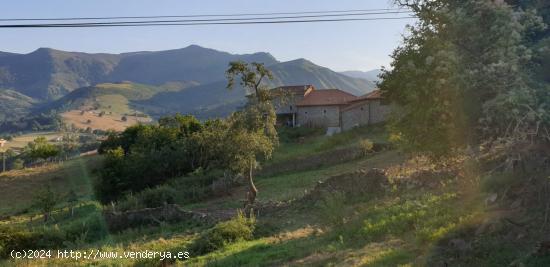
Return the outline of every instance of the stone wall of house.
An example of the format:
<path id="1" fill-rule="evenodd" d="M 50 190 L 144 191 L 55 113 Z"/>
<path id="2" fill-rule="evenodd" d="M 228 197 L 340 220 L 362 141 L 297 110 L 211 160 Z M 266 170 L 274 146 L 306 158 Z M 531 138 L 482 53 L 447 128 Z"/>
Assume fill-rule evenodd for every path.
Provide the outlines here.
<path id="1" fill-rule="evenodd" d="M 340 106 L 303 106 L 299 107 L 297 117 L 297 124 L 303 127 L 340 127 Z"/>
<path id="2" fill-rule="evenodd" d="M 298 108 L 296 107 L 296 103 L 297 103 L 304 99 L 304 95 L 290 95 L 286 96 L 280 97 L 275 97 L 272 101 L 276 111 L 276 114 L 285 114 L 296 113 Z"/>
<path id="3" fill-rule="evenodd" d="M 392 106 L 383 104 L 381 100 L 374 100 L 369 104 L 371 105 L 370 109 L 371 115 L 370 119 L 370 123 L 379 123 L 387 120 L 388 116 L 391 111 L 391 107 Z"/>
<path id="4" fill-rule="evenodd" d="M 355 104 L 349 108 L 345 109 L 342 113 L 342 130 L 348 130 L 355 127 L 371 124 L 379 123 L 387 120 L 388 115 L 391 111 L 391 105 L 385 105 L 379 100 L 370 100 Z"/>
<path id="5" fill-rule="evenodd" d="M 369 121 L 369 102 L 362 102 L 342 111 L 342 130 L 345 131 L 358 126 L 368 125 Z"/>

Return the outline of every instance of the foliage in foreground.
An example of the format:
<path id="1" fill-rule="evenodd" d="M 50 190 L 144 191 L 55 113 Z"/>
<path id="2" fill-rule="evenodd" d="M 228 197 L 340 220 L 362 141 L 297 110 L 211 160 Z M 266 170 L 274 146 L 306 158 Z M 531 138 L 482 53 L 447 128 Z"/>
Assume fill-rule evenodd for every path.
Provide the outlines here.
<path id="1" fill-rule="evenodd" d="M 220 249 L 227 245 L 239 241 L 252 240 L 256 222 L 254 217 L 247 218 L 242 212 L 239 212 L 236 217 L 228 221 L 218 223 L 212 228 L 203 233 L 191 246 L 190 249 L 194 255 L 201 255 Z"/>
<path id="2" fill-rule="evenodd" d="M 392 132 L 398 136 L 403 147 L 410 151 L 425 152 L 435 156 L 446 155 L 469 145 L 475 147 L 485 143 L 485 148 L 499 148 L 508 153 L 518 153 L 521 147 L 525 148 L 532 144 L 549 141 L 550 117 L 548 110 L 550 103 L 548 76 L 541 63 L 548 56 L 550 49 L 550 36 L 547 25 L 549 21 L 549 10 L 542 8 L 542 2 L 536 0 L 522 1 L 521 5 L 510 5 L 496 1 L 468 0 L 464 1 L 446 0 L 429 1 L 405 0 L 396 2 L 413 10 L 420 20 L 415 26 L 410 28 L 403 45 L 396 49 L 393 55 L 392 68 L 384 71 L 380 87 L 384 94 L 400 107 L 391 125 Z"/>

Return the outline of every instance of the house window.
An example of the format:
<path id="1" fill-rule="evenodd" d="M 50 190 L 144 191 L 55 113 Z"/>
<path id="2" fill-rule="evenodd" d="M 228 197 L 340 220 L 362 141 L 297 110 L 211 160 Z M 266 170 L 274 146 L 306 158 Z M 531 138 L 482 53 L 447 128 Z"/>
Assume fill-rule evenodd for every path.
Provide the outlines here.
<path id="1" fill-rule="evenodd" d="M 292 108 L 294 107 L 290 106 L 290 110 L 294 109 Z"/>

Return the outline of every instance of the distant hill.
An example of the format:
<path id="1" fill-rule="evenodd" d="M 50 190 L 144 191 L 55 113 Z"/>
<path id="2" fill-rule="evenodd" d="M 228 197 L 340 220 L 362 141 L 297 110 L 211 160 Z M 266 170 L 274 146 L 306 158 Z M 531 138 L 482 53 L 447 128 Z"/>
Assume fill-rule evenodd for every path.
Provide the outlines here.
<path id="1" fill-rule="evenodd" d="M 107 80 L 114 81 L 119 81 L 126 80 L 139 83 L 157 85 L 162 84 L 168 81 L 195 81 L 201 83 L 207 83 L 225 78 L 224 74 L 229 62 L 239 60 L 250 62 L 261 62 L 267 65 L 277 63 L 276 59 L 268 53 L 257 53 L 253 54 L 237 55 L 193 45 L 182 49 L 153 52 L 147 52 L 122 54 L 120 62 L 109 76 Z"/>
<path id="2" fill-rule="evenodd" d="M 282 85 L 305 84 L 311 84 L 320 89 L 327 89 L 338 88 L 355 95 L 361 95 L 373 90 L 377 86 L 372 82 L 363 80 L 363 79 L 352 78 L 333 71 L 327 68 L 316 65 L 310 61 L 303 59 L 299 59 L 269 66 L 269 69 L 273 72 L 275 77 L 274 82 L 276 86 Z"/>
<path id="3" fill-rule="evenodd" d="M 136 112 L 145 114 L 159 112 L 154 110 L 149 110 L 144 105 L 136 106 L 137 102 L 149 99 L 158 93 L 167 92 L 176 92 L 185 88 L 197 86 L 197 82 L 179 83 L 169 83 L 158 86 L 141 84 L 129 82 L 121 82 L 119 83 L 104 83 L 93 86 L 84 87 L 75 90 L 63 97 L 49 104 L 44 105 L 39 111 L 44 112 L 51 110 L 55 110 L 59 112 L 65 112 L 73 110 L 84 111 L 95 111 L 98 113 L 102 112 L 119 116 L 136 113 Z M 149 107 L 153 109 L 157 107 Z"/>
<path id="4" fill-rule="evenodd" d="M 64 112 L 84 110 L 100 110 L 117 116 L 130 113 L 138 113 L 156 117 L 177 112 L 195 115 L 202 118 L 225 116 L 244 103 L 246 92 L 241 88 L 227 91 L 225 72 L 230 61 L 262 62 L 274 73 L 274 80 L 267 85 L 273 87 L 283 85 L 312 84 L 319 89 L 338 88 L 356 95 L 361 95 L 372 90 L 376 86 L 373 82 L 347 76 L 317 65 L 305 59 L 301 59 L 285 62 L 280 62 L 268 53 L 263 52 L 251 54 L 233 54 L 193 45 L 180 49 L 152 52 L 147 51 L 117 54 L 94 54 L 75 52 L 69 52 L 46 48 L 41 48 L 27 54 L 21 54 L 0 52 L 0 88 L 10 89 L 0 94 L 6 99 L 16 99 L 14 103 L 5 104 L 0 111 L 0 119 L 8 118 L 12 111 L 17 110 L 17 117 L 32 112 L 36 114 L 48 114 L 52 110 Z"/>
<path id="5" fill-rule="evenodd" d="M 366 71 L 367 72 L 359 71 L 349 71 L 339 72 L 349 77 L 358 78 L 366 80 L 375 83 L 379 81 L 381 79 L 377 76 L 381 73 L 381 69 L 374 69 L 376 70 Z"/>
<path id="6" fill-rule="evenodd" d="M 146 100 L 159 93 L 164 92 L 169 92 L 181 90 L 190 86 L 196 86 L 197 82 L 181 83 L 177 83 L 173 82 L 158 86 L 141 84 L 129 82 L 122 82 L 118 83 L 104 83 L 93 86 L 84 87 L 74 90 L 65 96 L 51 103 L 43 105 L 38 111 L 43 112 L 47 112 L 54 110 L 58 112 L 67 124 L 70 124 L 83 129 L 87 128 L 107 130 L 110 129 L 121 130 L 129 126 L 138 122 L 147 122 L 151 120 L 148 114 L 153 114 L 157 112 L 155 107 L 135 106 L 136 101 Z M 122 120 L 123 116 L 127 119 Z"/>
<path id="7" fill-rule="evenodd" d="M 0 53 L 0 88 L 8 88 L 34 98 L 44 100 L 55 100 L 78 88 L 106 82 L 130 81 L 144 84 L 159 85 L 171 81 L 192 81 L 205 82 L 222 79 L 228 63 L 235 60 L 254 61 L 272 64 L 277 62 L 269 53 L 259 53 L 247 55 L 235 55 L 194 45 L 182 49 L 154 52 L 140 52 L 117 54 L 93 54 L 61 51 L 47 48 L 41 48 L 29 54 Z"/>
<path id="8" fill-rule="evenodd" d="M 105 54 L 92 54 L 68 52 L 44 48 L 41 48 L 29 54 L 13 54 L 0 56 L 0 87 L 12 89 L 33 98 L 44 100 L 50 100 L 62 97 L 69 92 L 77 88 L 91 85 L 106 78 L 113 70 L 120 60 L 120 56 Z"/>
<path id="9" fill-rule="evenodd" d="M 0 90 L 0 123 L 5 120 L 9 117 L 18 117 L 23 116 L 29 113 L 31 109 L 37 102 L 37 101 L 29 97 L 17 92 L 10 90 Z"/>
<path id="10" fill-rule="evenodd" d="M 226 116 L 244 103 L 247 92 L 242 87 L 237 87 L 232 90 L 226 89 L 226 80 L 219 81 L 190 88 L 181 91 L 160 93 L 149 99 L 142 102 L 142 104 L 158 107 L 165 112 L 174 111 L 193 114 L 200 118 L 208 118 L 213 117 Z M 271 87 L 286 85 L 311 84 L 320 89 L 338 88 L 356 95 L 362 95 L 374 89 L 375 87 L 374 83 L 366 81 L 362 79 L 351 78 L 328 69 L 314 64 L 304 59 L 299 59 L 293 61 L 278 63 L 267 67 L 273 72 L 274 77 L 273 81 L 268 84 Z"/>

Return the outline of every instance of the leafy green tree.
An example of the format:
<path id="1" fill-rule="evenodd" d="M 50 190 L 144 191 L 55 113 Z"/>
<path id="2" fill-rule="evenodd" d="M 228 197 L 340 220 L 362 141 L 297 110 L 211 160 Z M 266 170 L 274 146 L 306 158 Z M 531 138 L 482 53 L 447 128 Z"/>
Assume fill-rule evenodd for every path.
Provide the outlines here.
<path id="1" fill-rule="evenodd" d="M 403 43 L 393 54 L 392 68 L 383 72 L 380 87 L 386 97 L 399 106 L 399 111 L 390 124 L 390 128 L 408 151 L 426 153 L 433 156 L 444 156 L 468 146 L 481 146 L 493 148 L 503 143 L 507 154 L 517 150 L 518 146 L 525 146 L 533 140 L 540 142 L 550 139 L 547 133 L 548 128 L 548 86 L 531 76 L 536 67 L 533 36 L 538 36 L 545 31 L 546 26 L 534 10 L 516 9 L 500 1 L 458 0 L 437 0 L 433 1 L 411 0 L 397 0 L 397 4 L 412 9 L 419 18 L 419 22 L 411 27 Z"/>
<path id="2" fill-rule="evenodd" d="M 44 189 L 40 190 L 35 196 L 33 200 L 33 206 L 39 209 L 43 214 L 44 222 L 47 222 L 51 216 L 51 212 L 52 212 L 56 204 L 58 203 L 59 199 L 56 193 L 52 190 L 50 185 L 46 185 Z"/>
<path id="3" fill-rule="evenodd" d="M 275 128 L 276 118 L 275 111 L 271 102 L 270 95 L 268 89 L 262 82 L 266 79 L 272 79 L 273 77 L 271 73 L 263 64 L 254 62 L 249 64 L 241 61 L 229 63 L 229 68 L 226 72 L 226 76 L 228 80 L 227 89 L 233 88 L 237 80 L 239 80 L 240 85 L 250 92 L 249 102 L 245 108 L 239 112 L 233 113 L 229 119 L 230 127 L 226 144 L 226 153 L 228 166 L 234 171 L 246 175 L 249 189 L 246 198 L 245 211 L 250 212 L 257 196 L 258 191 L 254 183 L 253 174 L 258 165 L 259 159 L 264 158 L 269 158 L 278 142 L 277 135 Z"/>
<path id="4" fill-rule="evenodd" d="M 101 172 L 101 174 L 96 181 L 94 187 L 96 197 L 104 204 L 114 200 L 119 196 L 125 193 L 128 189 L 128 183 L 125 179 L 124 171 L 126 167 L 124 163 L 124 150 L 120 147 L 114 149 L 110 149 L 105 151 L 104 167 Z"/>
<path id="5" fill-rule="evenodd" d="M 163 183 L 171 178 L 184 175 L 202 166 L 198 165 L 195 149 L 197 146 L 193 144 L 191 136 L 202 130 L 202 125 L 196 118 L 189 116 L 176 115 L 171 117 L 160 118 L 158 125 L 138 125 L 130 127 L 121 133 L 110 132 L 107 139 L 99 146 L 99 153 L 106 154 L 106 159 L 96 191 L 99 199 L 105 203 L 115 200 L 126 192 L 137 192 Z"/>
<path id="6" fill-rule="evenodd" d="M 33 141 L 28 143 L 27 148 L 26 146 L 26 151 L 31 159 L 34 160 L 38 159 L 47 160 L 53 157 L 58 156 L 60 152 L 59 148 L 52 144 L 48 142 L 46 138 L 42 136 L 40 136 Z"/>
<path id="7" fill-rule="evenodd" d="M 66 161 L 68 157 L 78 152 L 79 146 L 79 135 L 73 132 L 65 132 L 62 137 L 62 140 L 60 145 L 59 146 L 60 154 L 64 156 Z"/>

